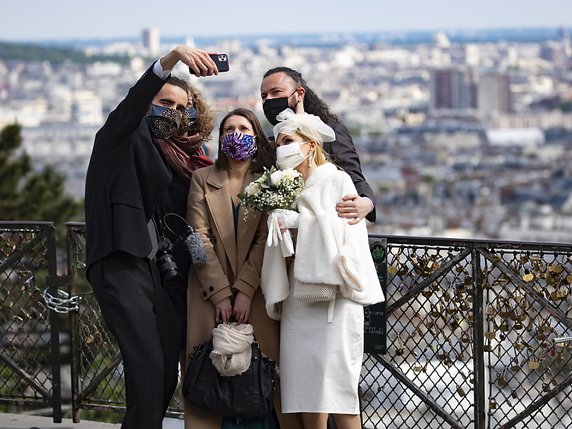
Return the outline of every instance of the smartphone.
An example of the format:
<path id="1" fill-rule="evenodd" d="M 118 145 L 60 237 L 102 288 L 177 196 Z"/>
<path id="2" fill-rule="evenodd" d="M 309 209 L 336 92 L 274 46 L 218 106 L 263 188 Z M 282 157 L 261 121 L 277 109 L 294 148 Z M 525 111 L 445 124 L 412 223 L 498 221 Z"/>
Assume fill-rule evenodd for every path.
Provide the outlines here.
<path id="1" fill-rule="evenodd" d="M 226 54 L 221 53 L 218 53 L 214 54 L 208 54 L 215 63 L 219 72 L 225 72 L 229 71 L 230 67 L 229 68 L 228 55 Z M 190 74 L 194 74 L 193 70 L 189 68 Z"/>

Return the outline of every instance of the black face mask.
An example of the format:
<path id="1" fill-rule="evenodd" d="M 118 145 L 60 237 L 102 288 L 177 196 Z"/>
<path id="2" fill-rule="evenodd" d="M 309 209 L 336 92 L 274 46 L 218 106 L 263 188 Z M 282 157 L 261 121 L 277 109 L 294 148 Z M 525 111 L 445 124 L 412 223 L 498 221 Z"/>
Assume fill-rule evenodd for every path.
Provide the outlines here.
<path id="1" fill-rule="evenodd" d="M 265 100 L 263 103 L 263 110 L 266 118 L 272 125 L 276 125 L 279 122 L 276 118 L 281 112 L 290 107 L 289 104 L 289 99 L 292 95 L 296 93 L 296 89 L 290 96 L 270 99 Z"/>
<path id="2" fill-rule="evenodd" d="M 280 97 L 282 98 L 267 99 L 263 104 L 263 109 L 266 119 L 273 125 L 275 125 L 279 122 L 276 118 L 280 113 L 289 107 L 288 102 L 288 97 Z"/>

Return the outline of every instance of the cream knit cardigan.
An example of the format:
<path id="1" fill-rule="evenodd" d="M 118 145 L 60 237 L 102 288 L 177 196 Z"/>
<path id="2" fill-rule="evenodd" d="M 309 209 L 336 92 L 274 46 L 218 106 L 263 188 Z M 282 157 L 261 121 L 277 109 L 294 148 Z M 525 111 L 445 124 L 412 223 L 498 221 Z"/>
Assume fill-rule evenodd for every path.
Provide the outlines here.
<path id="1" fill-rule="evenodd" d="M 338 217 L 335 207 L 344 195 L 358 194 L 349 175 L 338 169 L 330 162 L 317 167 L 305 183 L 305 187 L 297 201 L 299 214 L 294 271 L 295 280 L 304 283 L 321 283 L 338 285 L 341 295 L 363 305 L 369 305 L 383 301 L 384 297 L 370 252 L 366 224 L 364 219 L 355 225 L 349 225 L 346 219 Z M 266 309 L 270 318 L 280 321 L 281 313 L 280 303 L 288 297 L 290 290 L 285 260 L 279 246 L 266 246 L 261 276 L 261 286 L 266 302 Z"/>

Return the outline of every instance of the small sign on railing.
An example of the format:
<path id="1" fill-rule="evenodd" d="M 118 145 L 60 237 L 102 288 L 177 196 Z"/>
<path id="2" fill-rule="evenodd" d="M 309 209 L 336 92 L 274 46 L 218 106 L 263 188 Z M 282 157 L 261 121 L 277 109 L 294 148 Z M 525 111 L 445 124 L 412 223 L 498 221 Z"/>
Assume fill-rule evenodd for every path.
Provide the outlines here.
<path id="1" fill-rule="evenodd" d="M 384 302 L 365 307 L 364 312 L 364 349 L 365 353 L 385 354 L 387 349 L 387 332 L 386 328 L 387 312 L 387 260 L 386 256 L 387 242 L 385 238 L 380 238 L 370 237 L 369 243 L 371 253 L 385 298 Z"/>

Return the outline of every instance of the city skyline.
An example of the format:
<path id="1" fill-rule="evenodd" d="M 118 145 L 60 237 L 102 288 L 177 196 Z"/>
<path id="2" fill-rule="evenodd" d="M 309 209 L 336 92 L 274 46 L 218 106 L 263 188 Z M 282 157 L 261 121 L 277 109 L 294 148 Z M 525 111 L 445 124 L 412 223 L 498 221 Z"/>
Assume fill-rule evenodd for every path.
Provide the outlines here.
<path id="1" fill-rule="evenodd" d="M 430 31 L 379 32 L 279 34 L 194 38 L 202 46 L 222 46 L 232 59 L 231 73 L 223 73 L 215 78 L 193 79 L 212 107 L 217 120 L 237 106 L 249 107 L 262 120 L 264 116 L 260 98 L 260 79 L 266 70 L 281 64 L 299 70 L 349 128 L 359 154 L 364 176 L 375 190 L 383 214 L 371 231 L 401 235 L 465 237 L 536 241 L 572 241 L 572 72 L 572 42 L 560 28 L 552 28 L 445 31 L 446 36 Z M 129 39 L 68 40 L 60 43 L 104 55 L 127 53 L 134 59 L 125 64 L 110 61 L 78 62 L 71 61 L 0 60 L 0 126 L 21 123 L 23 147 L 35 166 L 49 165 L 66 175 L 66 190 L 78 200 L 84 197 L 85 175 L 96 132 L 127 91 L 151 63 L 150 54 L 157 58 L 171 43 L 183 43 L 185 39 L 161 35 L 162 45 L 153 30 L 144 38 L 141 31 Z M 216 130 L 208 144 L 216 158 Z"/>
<path id="2" fill-rule="evenodd" d="M 572 2 L 565 0 L 547 0 L 540 2 L 533 0 L 488 0 L 465 2 L 450 0 L 394 2 L 379 0 L 362 0 L 358 2 L 316 0 L 312 2 L 297 0 L 273 4 L 260 0 L 247 0 L 222 4 L 218 2 L 184 3 L 165 7 L 165 3 L 149 0 L 116 2 L 109 0 L 85 3 L 68 0 L 47 3 L 39 0 L 11 3 L 0 17 L 0 41 L 31 41 L 75 39 L 139 37 L 142 29 L 148 27 L 157 28 L 163 37 L 187 35 L 198 37 L 269 34 L 362 32 L 391 31 L 462 30 L 496 28 L 572 27 Z"/>

